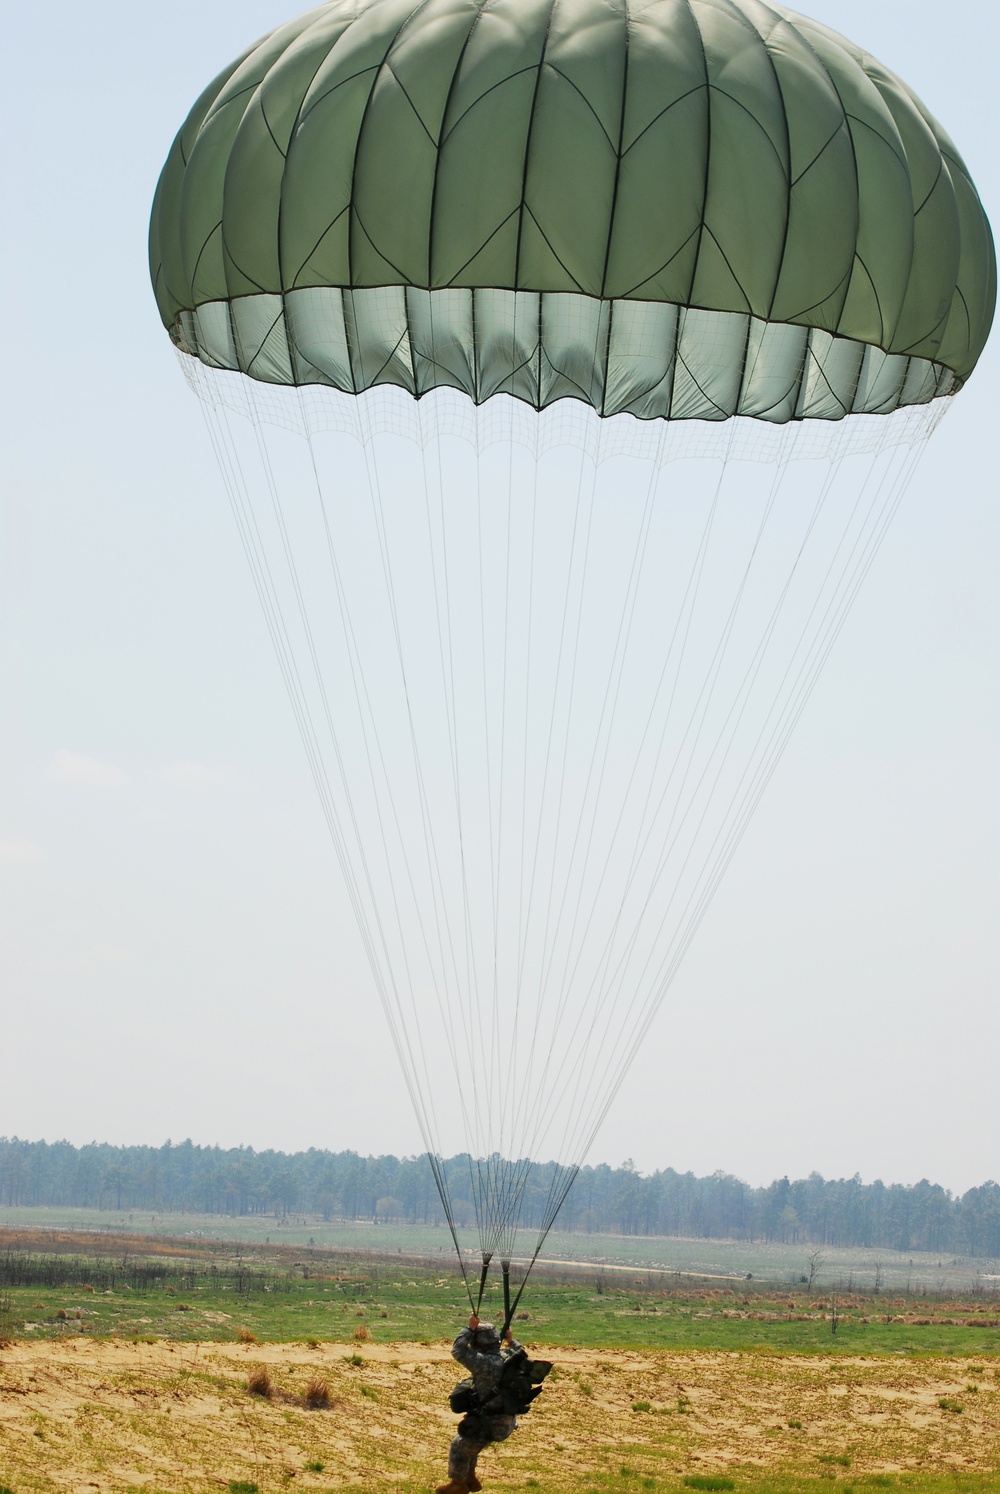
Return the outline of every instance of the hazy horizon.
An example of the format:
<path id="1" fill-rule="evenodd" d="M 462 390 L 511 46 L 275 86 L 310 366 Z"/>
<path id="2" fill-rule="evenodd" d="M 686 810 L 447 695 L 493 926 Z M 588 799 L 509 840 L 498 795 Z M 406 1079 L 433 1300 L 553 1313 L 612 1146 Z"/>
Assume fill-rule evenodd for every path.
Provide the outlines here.
<path id="1" fill-rule="evenodd" d="M 351 1153 L 368 1160 L 384 1157 L 406 1160 L 426 1155 L 422 1149 L 405 1153 L 390 1150 L 370 1151 L 358 1146 L 312 1145 L 291 1149 L 245 1142 L 224 1143 L 198 1141 L 190 1136 L 153 1141 L 113 1141 L 92 1137 L 85 1141 L 75 1141 L 68 1136 L 48 1137 L 9 1135 L 0 1135 L 0 1143 L 18 1143 L 53 1146 L 66 1143 L 78 1150 L 93 1146 L 115 1149 L 147 1148 L 153 1150 L 190 1146 L 203 1151 L 251 1151 L 258 1155 L 294 1156 L 305 1155 L 312 1151 L 341 1155 Z M 994 1176 L 984 1177 L 959 1189 L 925 1172 L 911 1178 L 868 1176 L 859 1169 L 833 1177 L 814 1167 L 796 1176 L 788 1172 L 755 1178 L 721 1165 L 702 1172 L 678 1166 L 667 1160 L 645 1167 L 637 1165 L 631 1157 L 616 1160 L 596 1156 L 584 1163 L 583 1167 L 607 1166 L 618 1171 L 631 1162 L 640 1176 L 649 1177 L 658 1172 L 673 1171 L 678 1174 L 706 1178 L 721 1175 L 734 1178 L 752 1188 L 764 1188 L 785 1178 L 794 1183 L 818 1174 L 826 1183 L 858 1180 L 865 1186 L 881 1183 L 888 1187 L 896 1186 L 911 1187 L 924 1182 L 941 1187 L 957 1198 L 971 1189 L 995 1183 Z M 541 1167 L 553 1164 L 556 1159 L 542 1155 L 531 1159 Z M 446 1161 L 465 1154 L 448 1152 L 443 1154 Z M 5 1207 L 0 1199 L 0 1211 Z"/>

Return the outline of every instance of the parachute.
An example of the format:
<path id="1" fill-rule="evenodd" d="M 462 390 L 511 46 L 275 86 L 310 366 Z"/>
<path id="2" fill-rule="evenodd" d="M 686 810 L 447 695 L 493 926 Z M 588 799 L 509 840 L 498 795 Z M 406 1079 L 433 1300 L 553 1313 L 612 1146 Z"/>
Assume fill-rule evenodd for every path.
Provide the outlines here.
<path id="1" fill-rule="evenodd" d="M 507 1290 L 519 1229 L 533 1231 L 520 1288 L 695 934 L 879 548 L 927 437 L 974 368 L 993 319 L 997 275 L 990 229 L 967 169 L 945 132 L 899 78 L 827 27 L 761 0 L 330 0 L 258 41 L 204 91 L 172 145 L 151 211 L 150 266 L 159 311 L 201 405 L 470 1294 L 463 1229 L 475 1222 L 483 1271 L 499 1253 Z"/>

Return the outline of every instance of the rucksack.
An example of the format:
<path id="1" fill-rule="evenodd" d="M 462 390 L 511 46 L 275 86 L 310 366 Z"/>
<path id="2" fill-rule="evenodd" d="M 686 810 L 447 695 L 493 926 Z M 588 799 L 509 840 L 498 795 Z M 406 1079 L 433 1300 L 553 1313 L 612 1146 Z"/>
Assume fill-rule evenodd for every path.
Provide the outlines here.
<path id="1" fill-rule="evenodd" d="M 506 1358 L 497 1389 L 504 1414 L 519 1416 L 527 1413 L 533 1402 L 542 1391 L 542 1383 L 553 1367 L 551 1362 L 531 1360 L 523 1347 L 516 1350 Z"/>
<path id="2" fill-rule="evenodd" d="M 482 1402 L 472 1377 L 465 1378 L 456 1385 L 450 1395 L 449 1402 L 452 1412 L 461 1416 L 524 1415 L 541 1392 L 542 1383 L 552 1368 L 551 1362 L 531 1360 L 522 1347 L 505 1357 L 499 1381 L 495 1390 Z"/>

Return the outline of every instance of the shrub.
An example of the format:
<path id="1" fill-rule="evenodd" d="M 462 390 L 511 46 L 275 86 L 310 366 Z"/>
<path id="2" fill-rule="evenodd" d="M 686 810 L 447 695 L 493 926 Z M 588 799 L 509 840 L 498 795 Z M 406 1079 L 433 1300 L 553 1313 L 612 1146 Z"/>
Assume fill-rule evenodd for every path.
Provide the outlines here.
<path id="1" fill-rule="evenodd" d="M 275 1387 L 270 1372 L 265 1366 L 256 1366 L 249 1372 L 247 1384 L 249 1393 L 267 1399 L 273 1398 Z"/>
<path id="2" fill-rule="evenodd" d="M 358 1342 L 367 1342 L 371 1340 L 371 1333 L 367 1326 L 362 1324 L 355 1329 L 352 1336 L 354 1340 Z"/>
<path id="3" fill-rule="evenodd" d="M 315 1410 L 322 1409 L 329 1409 L 331 1402 L 331 1393 L 328 1381 L 324 1378 L 317 1376 L 313 1376 L 306 1385 L 303 1395 L 303 1399 L 307 1408 Z M 322 1471 L 322 1466 L 315 1471 Z"/>
<path id="4" fill-rule="evenodd" d="M 953 1398 L 947 1397 L 941 1397 L 938 1401 L 939 1408 L 945 1411 L 955 1414 L 963 1414 L 964 1408 L 961 1402 Z"/>
<path id="5" fill-rule="evenodd" d="M 238 1327 L 236 1330 L 238 1340 L 242 1343 L 247 1344 L 255 1344 L 259 1342 L 258 1338 L 250 1329 L 243 1327 Z"/>
<path id="6" fill-rule="evenodd" d="M 685 1486 L 690 1488 L 709 1491 L 726 1491 L 735 1489 L 735 1484 L 733 1480 L 723 1476 L 715 1475 L 687 1475 L 682 1481 Z"/>
<path id="7" fill-rule="evenodd" d="M 258 1485 L 255 1483 L 239 1481 L 230 1481 L 228 1485 L 228 1494 L 258 1494 Z"/>
<path id="8" fill-rule="evenodd" d="M 648 1412 L 652 1409 L 649 1401 L 640 1400 L 632 1403 L 632 1412 L 639 1413 Z"/>
<path id="9" fill-rule="evenodd" d="M 320 1473 L 324 1471 L 325 1465 L 322 1461 L 316 1460 L 311 1460 L 304 1465 L 305 1471 L 307 1472 Z"/>

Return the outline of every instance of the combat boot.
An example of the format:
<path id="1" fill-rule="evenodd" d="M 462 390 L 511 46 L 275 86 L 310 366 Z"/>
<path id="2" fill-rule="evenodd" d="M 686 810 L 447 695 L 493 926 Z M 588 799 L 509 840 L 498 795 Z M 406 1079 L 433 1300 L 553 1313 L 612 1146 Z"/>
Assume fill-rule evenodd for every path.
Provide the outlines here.
<path id="1" fill-rule="evenodd" d="M 482 1485 L 474 1471 L 469 1476 L 467 1486 L 471 1494 L 478 1494 L 482 1489 Z"/>
<path id="2" fill-rule="evenodd" d="M 472 1486 L 458 1479 L 452 1478 L 446 1483 L 437 1486 L 436 1494 L 469 1494 Z"/>

